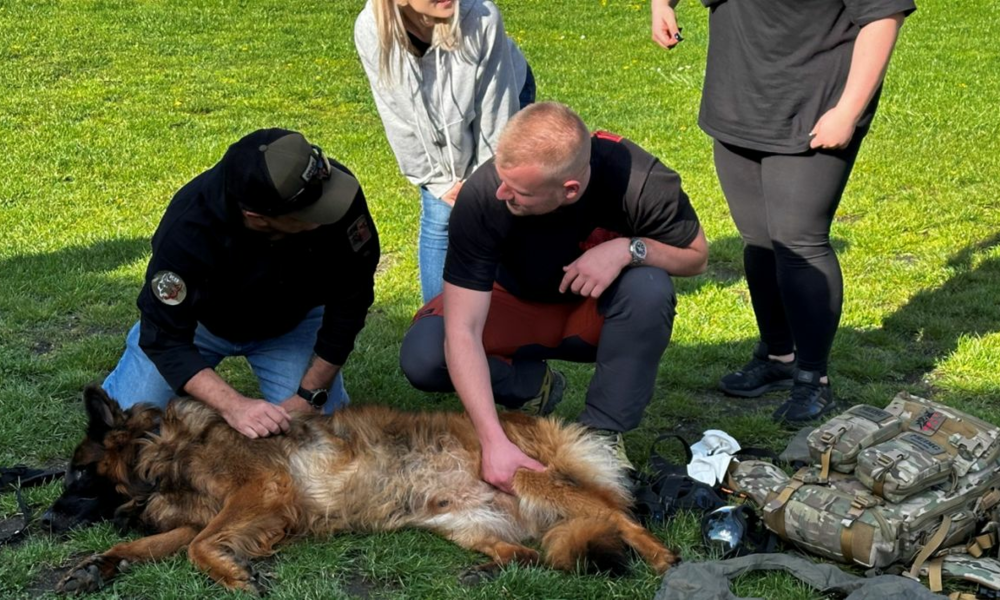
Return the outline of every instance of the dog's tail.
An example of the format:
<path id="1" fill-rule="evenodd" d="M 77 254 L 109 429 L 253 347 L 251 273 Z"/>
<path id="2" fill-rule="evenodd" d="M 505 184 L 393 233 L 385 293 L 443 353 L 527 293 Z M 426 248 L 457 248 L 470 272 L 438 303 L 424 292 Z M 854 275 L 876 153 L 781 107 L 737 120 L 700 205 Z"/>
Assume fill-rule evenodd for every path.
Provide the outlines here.
<path id="1" fill-rule="evenodd" d="M 617 525 L 606 520 L 593 517 L 579 517 L 567 520 L 551 528 L 543 537 L 542 544 L 545 551 L 545 562 L 553 568 L 568 571 L 581 571 L 591 573 L 609 573 L 616 576 L 626 574 L 629 569 L 629 556 L 628 547 Z"/>

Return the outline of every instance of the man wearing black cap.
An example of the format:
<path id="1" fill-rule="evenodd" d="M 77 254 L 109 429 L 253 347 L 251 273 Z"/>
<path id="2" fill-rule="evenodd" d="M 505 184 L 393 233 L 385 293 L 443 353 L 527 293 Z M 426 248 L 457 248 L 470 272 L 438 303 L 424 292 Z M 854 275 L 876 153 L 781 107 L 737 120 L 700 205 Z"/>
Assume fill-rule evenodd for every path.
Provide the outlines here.
<path id="1" fill-rule="evenodd" d="M 127 337 L 125 354 L 102 386 L 124 409 L 140 401 L 163 406 L 174 396 L 190 395 L 217 409 L 233 428 L 251 438 L 287 431 L 291 411 L 318 409 L 330 412 L 348 401 L 340 370 L 352 348 L 374 298 L 374 274 L 380 255 L 378 235 L 359 184 L 350 172 L 300 135 L 280 128 L 253 132 L 232 145 L 219 163 L 184 186 L 173 198 L 152 240 L 152 255 L 137 303 L 142 315 Z M 246 397 L 227 384 L 213 369 L 225 356 L 245 356 L 258 379 L 264 400 Z"/>

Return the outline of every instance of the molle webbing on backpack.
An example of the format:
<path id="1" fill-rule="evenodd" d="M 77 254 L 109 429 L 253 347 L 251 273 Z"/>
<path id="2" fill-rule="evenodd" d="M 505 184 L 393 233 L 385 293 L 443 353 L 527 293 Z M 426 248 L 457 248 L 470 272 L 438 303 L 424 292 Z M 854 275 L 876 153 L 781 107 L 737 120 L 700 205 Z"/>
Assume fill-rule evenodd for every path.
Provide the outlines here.
<path id="1" fill-rule="evenodd" d="M 915 561 L 911 571 L 918 573 L 929 560 L 946 553 L 958 552 L 981 555 L 996 542 L 993 534 L 975 537 L 977 520 L 988 515 L 1000 502 L 999 428 L 954 409 L 901 393 L 884 409 L 858 405 L 808 434 L 810 455 L 817 466 L 801 469 L 791 478 L 775 465 L 759 461 L 743 461 L 730 468 L 729 487 L 745 493 L 762 507 L 763 520 L 772 531 L 805 550 L 835 560 L 878 568 Z"/>
<path id="2" fill-rule="evenodd" d="M 990 590 L 1000 590 L 1000 563 L 994 558 L 975 558 L 968 555 L 958 554 L 948 554 L 930 561 L 921 570 L 920 574 L 928 577 L 929 586 L 932 591 L 941 592 L 943 578 L 961 579 L 978 584 Z M 973 595 L 969 597 L 979 597 Z"/>

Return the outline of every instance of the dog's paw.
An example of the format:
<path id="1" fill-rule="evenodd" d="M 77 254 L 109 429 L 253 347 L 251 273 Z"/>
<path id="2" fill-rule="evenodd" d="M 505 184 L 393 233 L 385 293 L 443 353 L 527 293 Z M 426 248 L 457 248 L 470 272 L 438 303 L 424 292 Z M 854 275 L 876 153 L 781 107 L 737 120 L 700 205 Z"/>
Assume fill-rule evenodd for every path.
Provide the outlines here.
<path id="1" fill-rule="evenodd" d="M 55 591 L 60 594 L 74 594 L 97 591 L 105 584 L 108 562 L 105 556 L 97 554 L 87 558 L 75 566 L 57 585 Z"/>
<path id="2" fill-rule="evenodd" d="M 463 571 L 458 578 L 461 585 L 468 587 L 476 586 L 497 577 L 501 571 L 501 567 L 493 562 L 469 568 Z"/>

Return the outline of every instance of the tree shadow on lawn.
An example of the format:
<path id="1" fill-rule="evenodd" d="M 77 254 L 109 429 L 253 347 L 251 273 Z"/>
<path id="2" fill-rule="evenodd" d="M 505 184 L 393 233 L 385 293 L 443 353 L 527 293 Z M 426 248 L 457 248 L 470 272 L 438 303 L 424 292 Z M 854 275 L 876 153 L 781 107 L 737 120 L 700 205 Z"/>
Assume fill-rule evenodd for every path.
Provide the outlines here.
<path id="1" fill-rule="evenodd" d="M 988 394 L 936 389 L 929 376 L 939 364 L 953 354 L 964 336 L 981 336 L 1000 331 L 1000 303 L 995 300 L 1000 289 L 1000 258 L 988 258 L 976 264 L 973 258 L 1000 245 L 1000 234 L 981 242 L 970 244 L 951 257 L 946 265 L 956 273 L 941 286 L 915 293 L 906 304 L 884 318 L 881 328 L 875 330 L 839 329 L 831 358 L 831 377 L 841 410 L 859 402 L 884 407 L 898 391 L 905 389 L 922 396 L 942 400 L 1000 424 L 1000 407 L 994 406 L 997 397 Z M 771 423 L 770 415 L 788 393 L 769 394 L 756 399 L 730 398 L 715 389 L 718 377 L 738 366 L 750 355 L 756 338 L 737 342 L 714 344 L 670 345 L 661 367 L 658 389 L 640 431 L 640 437 L 651 441 L 659 432 L 674 431 L 696 440 L 706 428 L 726 429 L 743 444 L 764 445 L 780 450 L 790 437 L 791 428 Z"/>
<path id="2" fill-rule="evenodd" d="M 0 307 L 5 315 L 2 321 L 5 330 L 15 338 L 0 341 L 2 347 L 25 342 L 34 354 L 48 354 L 58 340 L 32 339 L 32 332 L 63 333 L 71 339 L 108 330 L 107 324 L 79 322 L 90 313 L 102 316 L 115 307 L 125 303 L 132 307 L 139 290 L 139 282 L 115 275 L 114 271 L 138 260 L 149 253 L 149 240 L 144 238 L 126 238 L 101 241 L 89 246 L 72 246 L 51 253 L 17 256 L 0 261 L 4 290 L 0 294 Z M 122 323 L 122 333 L 131 325 Z"/>
<path id="3" fill-rule="evenodd" d="M 981 242 L 969 244 L 950 258 L 946 264 L 955 274 L 940 287 L 918 292 L 902 307 L 884 319 L 882 327 L 875 331 L 844 330 L 838 334 L 836 363 L 846 376 L 915 387 L 920 392 L 931 395 L 937 392 L 928 376 L 943 361 L 954 354 L 962 337 L 987 335 L 1000 330 L 1000 303 L 996 300 L 1000 289 L 1000 257 L 991 257 L 974 266 L 975 256 L 1000 246 L 1000 233 Z M 966 395 L 967 399 L 987 399 Z"/>

